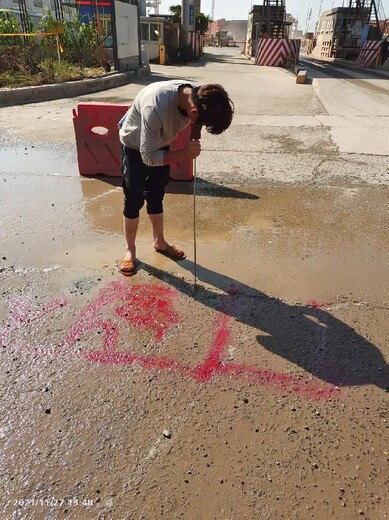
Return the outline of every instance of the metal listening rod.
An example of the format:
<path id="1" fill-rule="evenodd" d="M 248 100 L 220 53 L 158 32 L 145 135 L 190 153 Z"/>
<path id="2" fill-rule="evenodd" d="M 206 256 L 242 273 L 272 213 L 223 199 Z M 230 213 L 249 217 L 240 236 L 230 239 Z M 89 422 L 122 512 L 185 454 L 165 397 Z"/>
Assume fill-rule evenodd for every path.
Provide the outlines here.
<path id="1" fill-rule="evenodd" d="M 196 181 L 197 177 L 196 164 L 196 158 L 194 158 L 193 163 L 193 173 L 194 177 L 193 188 L 193 193 L 194 197 L 193 202 L 193 218 L 194 240 L 194 285 L 197 286 L 197 252 L 196 229 Z M 201 137 L 201 132 L 202 124 L 192 124 L 191 133 L 191 140 L 199 140 Z"/>

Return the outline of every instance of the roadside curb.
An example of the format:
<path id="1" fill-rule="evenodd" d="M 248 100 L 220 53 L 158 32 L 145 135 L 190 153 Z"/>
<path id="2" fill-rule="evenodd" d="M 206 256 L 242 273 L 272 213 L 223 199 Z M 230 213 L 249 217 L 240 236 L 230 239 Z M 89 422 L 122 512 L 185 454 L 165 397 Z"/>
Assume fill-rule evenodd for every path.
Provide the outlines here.
<path id="1" fill-rule="evenodd" d="M 0 107 L 31 103 L 58 99 L 74 97 L 121 86 L 150 74 L 150 66 L 143 66 L 135 70 L 122 73 L 113 73 L 102 77 L 61 83 L 18 88 L 12 89 L 0 89 Z"/>
<path id="2" fill-rule="evenodd" d="M 340 59 L 331 60 L 327 59 L 319 58 L 315 56 L 311 58 L 312 60 L 324 63 L 329 64 L 338 69 L 347 69 L 356 72 L 362 73 L 367 71 L 367 74 L 372 73 L 382 77 L 384 79 L 389 79 L 389 69 L 386 65 L 382 68 L 377 67 L 379 66 L 374 66 L 366 68 L 360 68 L 355 66 L 355 61 L 350 62 L 346 60 Z M 312 55 L 301 54 L 299 59 L 308 61 Z"/>

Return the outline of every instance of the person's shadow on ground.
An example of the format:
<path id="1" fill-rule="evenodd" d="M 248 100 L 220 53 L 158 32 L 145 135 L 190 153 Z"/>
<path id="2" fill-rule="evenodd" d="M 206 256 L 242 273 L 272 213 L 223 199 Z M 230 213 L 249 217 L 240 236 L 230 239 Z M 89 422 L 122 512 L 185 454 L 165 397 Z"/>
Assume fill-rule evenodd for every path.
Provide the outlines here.
<path id="1" fill-rule="evenodd" d="M 193 291 L 193 284 L 146 264 L 142 263 L 142 268 L 157 278 L 171 285 L 177 290 L 187 295 L 193 295 L 194 299 L 202 304 L 231 316 L 240 322 L 261 331 L 256 337 L 260 348 L 264 348 L 270 352 L 287 360 L 323 381 L 339 387 L 348 386 L 375 385 L 387 392 L 389 388 L 389 366 L 380 350 L 360 335 L 352 328 L 319 307 L 311 306 L 289 305 L 260 291 L 231 278 L 197 265 L 197 280 L 227 293 L 217 294 L 206 286 L 200 285 Z M 187 259 L 179 264 L 193 274 L 195 265 Z M 234 304 L 231 306 L 231 294 L 234 294 Z"/>

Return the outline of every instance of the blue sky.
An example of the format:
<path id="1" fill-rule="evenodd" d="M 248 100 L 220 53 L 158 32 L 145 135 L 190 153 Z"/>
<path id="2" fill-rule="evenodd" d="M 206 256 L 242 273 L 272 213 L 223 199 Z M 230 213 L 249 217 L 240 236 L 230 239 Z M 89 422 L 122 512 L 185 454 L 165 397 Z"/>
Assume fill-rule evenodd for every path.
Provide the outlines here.
<path id="1" fill-rule="evenodd" d="M 288 12 L 299 19 L 299 24 L 300 28 L 305 30 L 306 26 L 308 8 L 312 8 L 312 14 L 310 26 L 308 29 L 313 30 L 319 13 L 320 5 L 322 2 L 322 10 L 328 9 L 341 6 L 343 2 L 348 5 L 348 0 L 312 0 L 286 0 L 286 8 Z M 262 5 L 262 0 L 215 0 L 215 19 L 225 18 L 229 20 L 238 19 L 247 19 L 248 13 L 252 4 Z M 162 0 L 160 6 L 160 13 L 169 13 L 169 6 L 174 5 L 181 4 L 181 0 Z M 201 10 L 204 14 L 211 15 L 212 4 L 212 0 L 201 0 Z M 377 0 L 383 7 L 387 18 L 389 18 L 389 0 Z"/>

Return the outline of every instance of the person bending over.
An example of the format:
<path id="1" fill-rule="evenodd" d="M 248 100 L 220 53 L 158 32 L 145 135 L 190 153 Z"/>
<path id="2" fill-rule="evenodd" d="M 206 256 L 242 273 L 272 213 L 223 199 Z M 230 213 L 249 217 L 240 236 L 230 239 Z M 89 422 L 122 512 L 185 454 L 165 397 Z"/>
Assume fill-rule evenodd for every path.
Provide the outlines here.
<path id="1" fill-rule="evenodd" d="M 121 149 L 124 199 L 124 231 L 127 247 L 125 255 L 120 264 L 120 270 L 123 274 L 130 275 L 134 274 L 136 267 L 136 238 L 139 220 L 139 213 L 145 202 L 152 227 L 155 250 L 175 260 L 185 259 L 185 253 L 165 240 L 163 216 L 163 199 L 168 182 L 171 163 L 195 159 L 200 153 L 201 149 L 199 140 L 191 140 L 184 149 L 169 151 L 169 145 L 179 133 L 190 123 L 202 124 L 211 134 L 221 134 L 230 126 L 234 111 L 234 106 L 227 93 L 220 84 L 207 84 L 199 86 L 183 80 L 173 80 L 154 83 L 144 88 L 137 94 L 131 107 L 119 123 L 119 134 Z"/>

